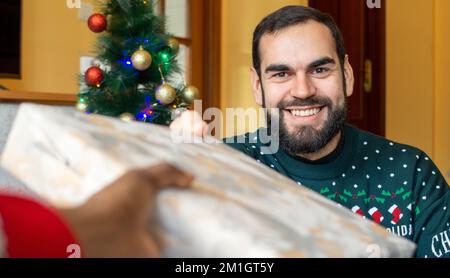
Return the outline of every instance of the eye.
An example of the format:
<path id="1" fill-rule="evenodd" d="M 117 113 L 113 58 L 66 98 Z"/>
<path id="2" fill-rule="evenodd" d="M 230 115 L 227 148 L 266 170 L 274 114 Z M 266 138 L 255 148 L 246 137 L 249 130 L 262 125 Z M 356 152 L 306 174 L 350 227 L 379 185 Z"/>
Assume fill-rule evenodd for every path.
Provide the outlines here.
<path id="1" fill-rule="evenodd" d="M 327 68 L 323 67 L 319 67 L 315 69 L 313 73 L 316 74 L 320 75 L 323 74 L 327 73 L 330 70 Z"/>
<path id="2" fill-rule="evenodd" d="M 280 78 L 284 78 L 288 77 L 288 73 L 286 72 L 280 72 L 275 74 L 271 77 Z"/>

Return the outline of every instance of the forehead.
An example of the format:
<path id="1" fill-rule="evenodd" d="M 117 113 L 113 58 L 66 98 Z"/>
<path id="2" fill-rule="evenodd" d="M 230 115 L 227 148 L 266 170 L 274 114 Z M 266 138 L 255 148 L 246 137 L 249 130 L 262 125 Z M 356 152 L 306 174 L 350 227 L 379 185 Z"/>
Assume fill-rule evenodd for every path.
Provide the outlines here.
<path id="1" fill-rule="evenodd" d="M 261 39 L 259 50 L 261 62 L 261 66 L 276 63 L 291 64 L 296 63 L 305 65 L 311 62 L 326 56 L 337 59 L 336 47 L 331 30 L 325 25 L 312 20 L 285 28 L 271 34 L 264 34 Z"/>

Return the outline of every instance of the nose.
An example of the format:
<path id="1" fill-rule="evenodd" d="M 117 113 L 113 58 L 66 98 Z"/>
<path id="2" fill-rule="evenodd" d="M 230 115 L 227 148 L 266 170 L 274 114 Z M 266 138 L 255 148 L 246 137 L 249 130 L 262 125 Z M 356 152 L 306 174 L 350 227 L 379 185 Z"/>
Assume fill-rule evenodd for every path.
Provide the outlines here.
<path id="1" fill-rule="evenodd" d="M 315 95 L 316 91 L 315 87 L 311 81 L 305 74 L 300 73 L 299 72 L 294 80 L 294 83 L 291 90 L 291 95 L 294 97 L 301 99 L 306 99 L 314 95 Z"/>

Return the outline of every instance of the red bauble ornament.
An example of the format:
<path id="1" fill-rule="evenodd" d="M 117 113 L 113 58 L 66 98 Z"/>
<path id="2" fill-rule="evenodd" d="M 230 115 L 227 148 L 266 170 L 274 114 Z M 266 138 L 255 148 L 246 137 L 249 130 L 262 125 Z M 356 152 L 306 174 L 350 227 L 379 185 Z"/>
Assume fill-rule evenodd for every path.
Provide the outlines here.
<path id="1" fill-rule="evenodd" d="M 106 30 L 107 26 L 107 20 L 105 15 L 96 13 L 96 14 L 91 15 L 88 20 L 88 26 L 91 31 L 96 33 L 100 33 Z"/>
<path id="2" fill-rule="evenodd" d="M 101 82 L 102 82 L 104 78 L 104 74 L 102 70 L 98 67 L 94 66 L 86 70 L 85 75 L 85 83 L 91 86 L 99 86 Z"/>

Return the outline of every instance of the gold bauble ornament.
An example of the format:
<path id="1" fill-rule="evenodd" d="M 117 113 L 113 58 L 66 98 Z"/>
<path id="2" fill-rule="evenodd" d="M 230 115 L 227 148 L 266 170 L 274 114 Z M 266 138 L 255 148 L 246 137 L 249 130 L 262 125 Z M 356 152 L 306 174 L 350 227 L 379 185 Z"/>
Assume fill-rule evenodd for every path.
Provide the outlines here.
<path id="1" fill-rule="evenodd" d="M 158 102 L 165 105 L 170 104 L 175 100 L 176 96 L 176 90 L 172 87 L 169 85 L 165 83 L 164 83 L 156 89 L 156 91 L 155 95 Z"/>
<path id="2" fill-rule="evenodd" d="M 75 107 L 76 107 L 77 110 L 84 113 L 85 112 L 87 111 L 88 105 L 84 102 L 78 101 Z"/>
<path id="3" fill-rule="evenodd" d="M 142 46 L 138 50 L 134 52 L 131 58 L 132 64 L 135 69 L 140 71 L 144 71 L 146 70 L 150 67 L 152 63 L 152 59 L 151 55 L 148 51 L 144 50 Z"/>
<path id="4" fill-rule="evenodd" d="M 173 55 L 177 55 L 179 51 L 180 45 L 179 41 L 176 38 L 172 37 L 167 42 L 168 45 L 171 50 L 172 54 Z"/>
<path id="5" fill-rule="evenodd" d="M 131 122 L 135 120 L 135 118 L 133 114 L 129 113 L 124 113 L 119 116 L 120 120 L 124 121 L 125 122 Z"/>
<path id="6" fill-rule="evenodd" d="M 183 100 L 187 102 L 185 103 L 192 104 L 196 98 L 197 100 L 199 96 L 199 90 L 195 87 L 191 85 L 190 85 L 188 86 L 187 86 L 183 89 L 182 94 Z"/>

